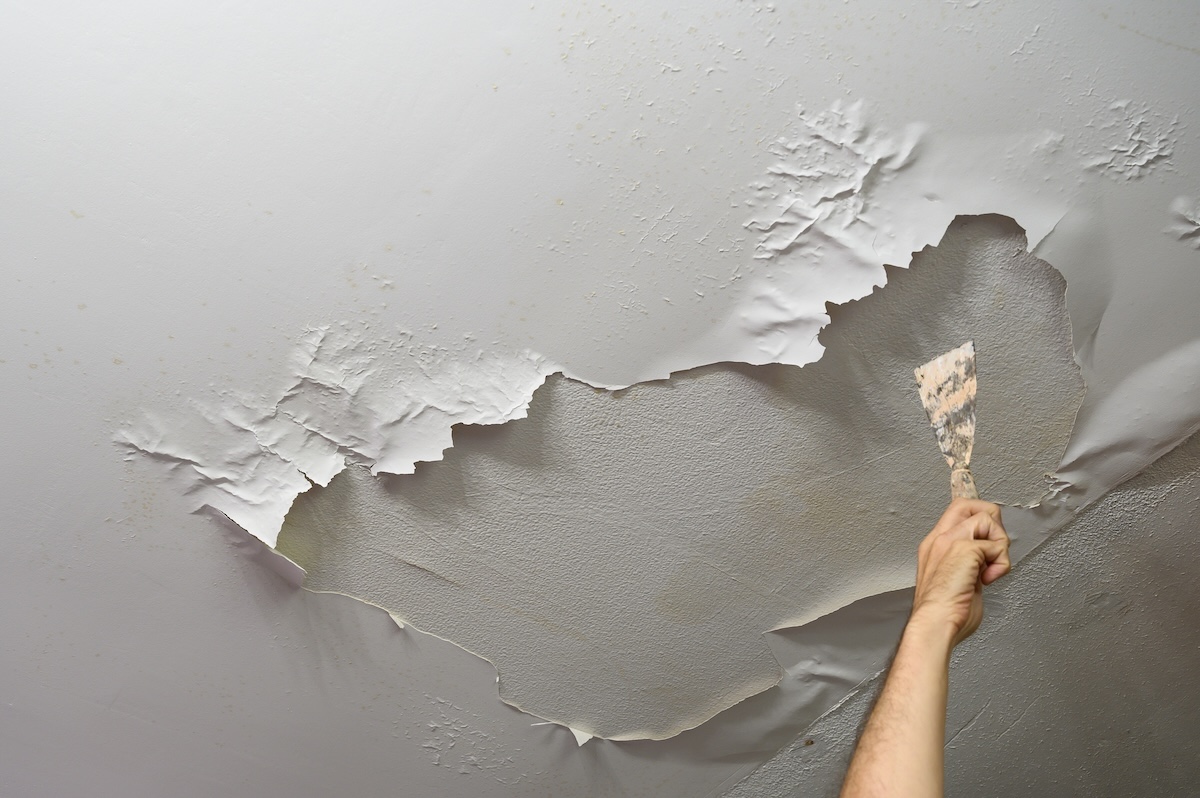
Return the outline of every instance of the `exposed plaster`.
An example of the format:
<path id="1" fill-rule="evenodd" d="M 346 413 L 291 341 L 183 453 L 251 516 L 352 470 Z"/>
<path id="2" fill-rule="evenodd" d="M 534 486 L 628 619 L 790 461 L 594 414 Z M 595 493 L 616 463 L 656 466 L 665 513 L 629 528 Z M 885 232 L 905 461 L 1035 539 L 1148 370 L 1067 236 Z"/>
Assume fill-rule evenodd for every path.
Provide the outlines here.
<path id="1" fill-rule="evenodd" d="M 778 682 L 782 671 L 761 633 L 811 621 L 851 602 L 910 584 L 913 535 L 935 518 L 948 490 L 948 476 L 912 383 L 912 367 L 973 335 L 981 354 L 976 477 L 985 494 L 1010 503 L 1035 504 L 1050 487 L 1044 476 L 1058 464 L 1082 396 L 1082 382 L 1072 356 L 1063 281 L 1051 267 L 1027 254 L 1021 230 L 1006 219 L 983 217 L 956 222 L 938 247 L 928 249 L 869 297 L 830 310 L 835 321 L 820 335 L 827 357 L 807 366 L 710 366 L 611 394 L 556 376 L 534 395 L 528 419 L 489 430 L 462 427 L 445 459 L 384 481 L 353 468 L 297 502 L 280 535 L 279 550 L 308 571 L 308 588 L 358 596 L 490 660 L 500 671 L 500 696 L 517 707 L 588 734 L 616 739 L 672 737 Z"/>

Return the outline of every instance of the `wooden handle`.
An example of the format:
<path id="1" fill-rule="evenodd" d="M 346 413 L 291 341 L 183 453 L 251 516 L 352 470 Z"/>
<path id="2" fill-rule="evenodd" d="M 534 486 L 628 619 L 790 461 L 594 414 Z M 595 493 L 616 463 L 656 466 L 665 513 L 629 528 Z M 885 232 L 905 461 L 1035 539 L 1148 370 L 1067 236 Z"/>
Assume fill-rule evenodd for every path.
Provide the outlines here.
<path id="1" fill-rule="evenodd" d="M 951 490 L 952 498 L 957 498 L 978 499 L 979 495 L 972 474 L 968 468 L 959 468 L 953 470 L 951 474 Z"/>

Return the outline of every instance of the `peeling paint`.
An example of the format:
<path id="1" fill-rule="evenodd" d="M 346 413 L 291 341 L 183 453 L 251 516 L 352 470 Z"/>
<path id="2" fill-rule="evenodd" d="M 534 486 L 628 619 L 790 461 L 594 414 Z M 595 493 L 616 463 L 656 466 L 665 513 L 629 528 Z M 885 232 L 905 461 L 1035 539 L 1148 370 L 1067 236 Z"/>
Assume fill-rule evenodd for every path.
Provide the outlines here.
<path id="1" fill-rule="evenodd" d="M 1069 209 L 1066 203 L 1038 191 L 1039 174 L 1061 168 L 1061 134 L 1051 131 L 987 141 L 937 133 L 916 122 L 895 131 L 869 121 L 864 103 L 836 103 L 823 112 L 798 107 L 788 129 L 768 146 L 769 157 L 763 178 L 752 184 L 743 204 L 751 212 L 743 227 L 757 235 L 753 258 L 766 266 L 747 275 L 734 314 L 717 333 L 703 338 L 706 347 L 723 350 L 721 359 L 754 364 L 777 363 L 804 365 L 822 357 L 818 333 L 827 322 L 826 303 L 840 304 L 863 297 L 885 282 L 884 264 L 907 265 L 913 253 L 937 241 L 956 214 L 1000 213 L 1011 216 L 1026 229 L 1031 246 L 1036 246 Z"/>
<path id="2" fill-rule="evenodd" d="M 350 462 L 367 466 L 374 473 L 412 473 L 417 462 L 439 459 L 452 442 L 450 428 L 455 424 L 495 424 L 524 416 L 532 392 L 555 368 L 541 357 L 528 352 L 504 353 L 465 346 L 456 351 L 416 343 L 411 332 L 397 329 L 382 341 L 368 325 L 343 324 L 306 331 L 291 359 L 293 379 L 271 402 L 229 396 L 222 407 L 195 406 L 196 416 L 171 425 L 155 417 L 120 432 L 116 440 L 133 455 L 140 454 L 168 465 L 199 508 L 220 512 L 269 545 L 274 546 L 280 525 L 294 498 L 314 485 L 325 485 Z"/>
<path id="3" fill-rule="evenodd" d="M 1099 120 L 1094 123 L 1100 139 L 1085 156 L 1087 167 L 1118 181 L 1128 181 L 1141 178 L 1158 168 L 1169 168 L 1180 126 L 1178 116 L 1169 117 L 1151 110 L 1146 104 L 1124 99 L 1110 103 Z"/>
<path id="4" fill-rule="evenodd" d="M 759 235 L 753 257 L 775 261 L 794 254 L 790 286 L 784 287 L 768 283 L 751 292 L 743 316 L 745 326 L 772 361 L 802 364 L 812 358 L 811 341 L 828 320 L 824 306 L 827 301 L 838 303 L 863 295 L 863 289 L 880 283 L 881 260 L 874 244 L 881 232 L 868 208 L 874 184 L 887 181 L 909 164 L 922 132 L 915 124 L 896 137 L 869 128 L 861 103 L 836 104 L 826 112 L 813 113 L 797 109 L 796 130 L 775 141 L 768 149 L 774 159 L 764 179 L 752 186 L 752 196 L 745 202 L 755 213 L 743 226 Z"/>
<path id="5" fill-rule="evenodd" d="M 1066 213 L 1065 201 L 1030 190 L 1038 170 L 1061 167 L 1064 136 L 1051 130 L 997 141 L 963 141 L 912 123 L 897 133 L 869 124 L 862 103 L 836 103 L 823 113 L 797 109 L 793 128 L 769 146 L 770 164 L 742 204 L 751 211 L 744 228 L 759 235 L 753 257 L 767 268 L 735 270 L 715 287 L 739 290 L 741 297 L 719 331 L 696 340 L 696 349 L 664 356 L 656 367 L 705 360 L 720 351 L 743 363 L 809 365 L 819 359 L 830 336 L 819 333 L 830 320 L 828 303 L 851 303 L 890 279 L 883 263 L 902 263 L 959 210 L 1005 210 L 1027 225 L 1033 245 L 1046 236 Z M 539 354 L 476 346 L 470 337 L 455 349 L 422 344 L 409 332 L 400 329 L 381 341 L 377 329 L 343 324 L 308 331 L 297 349 L 290 382 L 272 400 L 225 397 L 201 408 L 182 432 L 159 418 L 123 430 L 118 439 L 129 451 L 167 463 L 200 509 L 222 513 L 273 547 L 291 503 L 314 485 L 326 486 L 349 465 L 367 466 L 373 474 L 412 474 L 418 462 L 437 462 L 450 445 L 454 425 L 500 424 L 524 416 L 535 390 L 561 369 Z M 758 674 L 710 704 L 677 698 L 683 720 L 659 729 L 590 714 L 539 708 L 538 702 L 512 698 L 514 678 L 500 692 L 513 704 L 568 728 L 580 745 L 594 734 L 619 739 L 669 736 L 692 727 L 729 704 L 760 691 L 780 675 L 778 666 L 758 655 Z M 776 594 L 703 555 L 684 559 L 653 603 L 663 618 L 687 625 L 711 623 L 722 611 L 708 598 L 729 588 L 770 605 Z M 1147 109 L 1116 102 L 1109 109 L 1114 118 L 1098 126 L 1111 139 L 1124 129 L 1127 140 L 1111 144 L 1087 166 L 1130 180 L 1169 163 L 1177 121 L 1165 122 Z M 897 587 L 895 572 L 844 586 L 842 592 L 809 594 L 816 604 L 763 620 L 759 625 L 776 628 L 805 622 L 869 594 Z M 389 555 L 388 566 L 457 590 L 471 590 L 471 580 L 423 557 Z M 755 495 L 747 510 L 768 527 L 791 515 L 776 487 Z M 553 633 L 584 642 L 586 636 L 546 611 L 532 620 Z M 1033 441 L 1031 459 L 1052 470 L 1056 437 Z M 845 472 L 860 480 L 898 453 L 894 449 Z M 316 550 L 287 551 L 297 574 Z M 388 605 L 398 625 L 413 622 L 405 612 Z M 805 495 L 819 509 L 835 500 Z M 1034 503 L 1040 496 L 1028 493 L 1020 501 Z"/>
<path id="6" fill-rule="evenodd" d="M 797 107 L 787 131 L 768 146 L 765 176 L 747 189 L 745 228 L 758 234 L 753 260 L 713 284 L 738 292 L 727 317 L 679 351 L 660 353 L 642 372 L 643 381 L 713 362 L 808 364 L 821 358 L 820 330 L 828 322 L 827 303 L 839 304 L 863 297 L 887 280 L 884 263 L 905 265 L 915 251 L 936 241 L 956 214 L 1007 212 L 1025 228 L 1031 246 L 1037 246 L 1067 211 L 1067 203 L 1036 190 L 1039 172 L 1058 167 L 1061 135 L 1048 131 L 989 142 L 934 133 L 914 122 L 897 132 L 869 123 L 863 103 L 838 103 L 819 113 Z M 457 347 L 427 343 L 411 331 L 359 322 L 328 325 L 307 331 L 297 344 L 283 388 L 257 396 L 224 395 L 193 405 L 193 415 L 170 419 L 153 415 L 120 431 L 115 438 L 130 456 L 142 454 L 168 466 L 197 509 L 219 512 L 272 546 L 291 502 L 313 485 L 324 485 L 348 463 L 367 465 L 374 473 L 410 474 L 416 463 L 437 460 L 449 445 L 454 424 L 491 424 L 521 417 L 532 393 L 550 374 L 559 372 L 601 388 L 620 389 L 632 383 L 605 380 L 570 366 L 560 367 L 536 352 L 480 344 L 468 333 Z M 671 215 L 673 204 L 657 220 Z"/>

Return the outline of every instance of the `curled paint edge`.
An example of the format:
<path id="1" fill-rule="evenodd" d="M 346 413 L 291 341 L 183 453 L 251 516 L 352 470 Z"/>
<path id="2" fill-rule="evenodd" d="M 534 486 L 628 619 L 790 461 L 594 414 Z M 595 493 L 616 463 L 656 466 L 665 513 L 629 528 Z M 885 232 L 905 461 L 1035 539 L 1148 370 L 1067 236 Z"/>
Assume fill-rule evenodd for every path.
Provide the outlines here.
<path id="1" fill-rule="evenodd" d="M 592 733 L 562 721 L 544 717 L 504 697 L 498 688 L 496 698 L 506 705 L 538 721 L 531 726 L 551 725 L 570 730 L 580 748 L 589 740 L 596 739 L 615 741 L 660 741 L 672 739 L 682 733 L 700 727 L 729 708 L 701 721 L 668 735 L 652 735 L 636 732 L 607 736 Z M 399 629 L 408 630 L 445 642 L 490 665 L 496 673 L 495 684 L 500 685 L 500 673 L 494 662 L 483 655 L 454 640 L 417 626 L 400 614 L 378 604 L 355 595 L 335 590 L 316 590 L 300 584 L 295 587 L 316 595 L 335 595 L 347 598 L 386 614 Z M 781 680 L 787 670 L 780 663 Z M 279 554 L 279 559 L 292 563 L 289 558 Z M 275 552 L 264 544 L 263 549 Z M 731 706 L 736 706 L 747 699 L 743 699 Z M 302 568 L 295 566 L 302 572 Z"/>
<path id="2" fill-rule="evenodd" d="M 1200 404 L 1194 400 L 1200 393 L 1200 337 L 1185 343 L 1142 365 L 1127 376 L 1103 399 L 1078 418 L 1075 429 L 1080 436 L 1073 435 L 1055 476 L 1057 493 L 1078 494 L 1081 502 L 1090 503 L 1120 484 L 1136 475 L 1200 430 Z M 1152 422 L 1148 431 L 1142 423 L 1141 437 L 1132 435 L 1121 421 L 1132 416 Z M 1151 433 L 1149 441 L 1145 441 L 1147 431 Z"/>
<path id="3" fill-rule="evenodd" d="M 567 725 L 551 721 L 543 721 L 530 724 L 531 727 L 548 726 L 553 726 L 567 729 L 574 737 L 578 747 L 581 747 L 596 736 Z"/>

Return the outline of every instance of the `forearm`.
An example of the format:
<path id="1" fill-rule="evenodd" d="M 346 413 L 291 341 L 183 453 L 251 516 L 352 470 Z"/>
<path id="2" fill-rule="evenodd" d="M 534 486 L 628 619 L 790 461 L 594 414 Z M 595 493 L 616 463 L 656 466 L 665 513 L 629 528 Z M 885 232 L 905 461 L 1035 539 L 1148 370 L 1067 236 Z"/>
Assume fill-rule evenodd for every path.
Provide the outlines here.
<path id="1" fill-rule="evenodd" d="M 906 627 L 883 689 L 858 744 L 841 793 L 842 798 L 940 798 L 943 794 L 943 755 L 950 652 L 953 646 L 953 630 L 948 626 L 913 618 Z"/>

